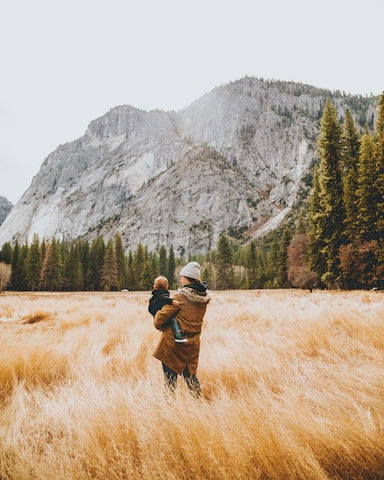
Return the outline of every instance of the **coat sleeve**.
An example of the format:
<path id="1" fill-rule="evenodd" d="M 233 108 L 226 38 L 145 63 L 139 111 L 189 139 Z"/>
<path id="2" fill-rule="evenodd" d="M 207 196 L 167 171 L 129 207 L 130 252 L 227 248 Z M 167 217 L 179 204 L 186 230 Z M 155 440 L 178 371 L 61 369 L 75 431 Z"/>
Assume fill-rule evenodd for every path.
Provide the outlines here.
<path id="1" fill-rule="evenodd" d="M 154 324 L 155 328 L 159 330 L 163 330 L 165 326 L 170 319 L 179 309 L 179 307 L 172 305 L 164 305 L 156 314 L 154 318 Z"/>

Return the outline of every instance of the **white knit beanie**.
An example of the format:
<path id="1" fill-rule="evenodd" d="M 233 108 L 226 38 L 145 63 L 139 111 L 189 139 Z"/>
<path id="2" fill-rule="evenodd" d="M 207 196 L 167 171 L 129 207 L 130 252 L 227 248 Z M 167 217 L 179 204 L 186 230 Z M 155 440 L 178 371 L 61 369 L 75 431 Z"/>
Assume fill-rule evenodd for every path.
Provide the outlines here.
<path id="1" fill-rule="evenodd" d="M 182 276 L 186 277 L 200 281 L 200 276 L 201 266 L 196 262 L 190 262 L 185 266 L 184 266 L 180 272 L 180 276 Z"/>

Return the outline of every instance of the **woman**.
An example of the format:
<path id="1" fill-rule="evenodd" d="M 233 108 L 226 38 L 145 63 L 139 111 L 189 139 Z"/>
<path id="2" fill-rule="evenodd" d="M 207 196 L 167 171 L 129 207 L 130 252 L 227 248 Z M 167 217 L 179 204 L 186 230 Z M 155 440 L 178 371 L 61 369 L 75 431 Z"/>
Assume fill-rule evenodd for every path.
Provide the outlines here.
<path id="1" fill-rule="evenodd" d="M 162 331 L 162 336 L 154 352 L 153 356 L 162 362 L 166 385 L 174 392 L 177 384 L 177 375 L 183 375 L 189 389 L 197 398 L 201 393 L 199 381 L 196 375 L 200 349 L 200 337 L 204 315 L 210 299 L 206 284 L 201 282 L 200 277 L 201 266 L 196 262 L 189 262 L 180 272 L 182 288 L 172 297 L 179 302 L 179 306 L 171 305 L 166 305 L 155 314 L 154 321 L 155 328 Z M 180 344 L 175 342 L 171 326 L 168 322 L 172 316 L 176 316 L 182 331 L 188 341 Z"/>

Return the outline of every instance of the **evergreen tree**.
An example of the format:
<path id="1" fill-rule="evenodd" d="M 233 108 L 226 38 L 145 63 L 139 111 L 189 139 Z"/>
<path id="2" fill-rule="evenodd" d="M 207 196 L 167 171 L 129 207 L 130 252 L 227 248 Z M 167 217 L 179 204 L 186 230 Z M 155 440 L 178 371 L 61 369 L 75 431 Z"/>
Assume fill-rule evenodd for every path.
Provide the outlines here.
<path id="1" fill-rule="evenodd" d="M 57 291 L 61 290 L 62 286 L 63 278 L 63 267 L 61 255 L 61 250 L 60 245 L 54 237 L 51 242 L 47 246 L 42 268 L 40 280 L 40 289 L 48 291 Z"/>
<path id="2" fill-rule="evenodd" d="M 377 202 L 376 206 L 377 210 L 376 228 L 380 242 L 380 248 L 383 250 L 382 255 L 384 258 L 384 91 L 380 98 L 378 108 L 378 113 L 376 125 L 375 147 L 376 175 L 375 186 L 377 193 Z"/>
<path id="3" fill-rule="evenodd" d="M 159 270 L 159 258 L 157 254 L 156 253 L 152 253 L 150 256 L 150 262 L 149 260 L 150 265 L 151 283 L 152 281 L 151 286 L 152 286 L 154 278 L 155 278 L 160 275 Z"/>
<path id="4" fill-rule="evenodd" d="M 29 288 L 33 291 L 39 289 L 41 271 L 42 267 L 42 253 L 38 234 L 34 234 L 32 242 L 29 248 L 26 265 L 28 284 Z"/>
<path id="5" fill-rule="evenodd" d="M 7 264 L 11 264 L 12 260 L 12 247 L 10 242 L 7 242 L 3 244 L 0 254 L 0 261 Z"/>
<path id="6" fill-rule="evenodd" d="M 357 189 L 359 156 L 360 142 L 359 135 L 353 117 L 347 108 L 343 125 L 341 158 L 343 169 L 343 199 L 345 210 L 345 235 L 347 239 L 353 241 L 356 229 L 357 207 L 357 198 L 356 193 Z"/>
<path id="7" fill-rule="evenodd" d="M 106 247 L 105 256 L 101 273 L 101 286 L 105 292 L 106 291 L 117 290 L 119 286 L 118 275 L 118 267 L 113 241 L 109 240 Z"/>
<path id="8" fill-rule="evenodd" d="M 21 248 L 21 278 L 20 289 L 21 291 L 25 291 L 29 289 L 27 275 L 27 260 L 29 249 L 28 243 L 26 242 Z"/>
<path id="9" fill-rule="evenodd" d="M 133 258 L 133 254 L 131 250 L 128 252 L 127 267 L 127 273 L 126 288 L 129 290 L 134 290 L 135 288 L 135 278 L 134 271 Z"/>
<path id="10" fill-rule="evenodd" d="M 176 280 L 175 276 L 176 264 L 176 260 L 174 250 L 172 244 L 169 250 L 168 261 L 168 268 L 167 273 L 168 271 L 168 277 L 170 288 L 173 289 L 176 287 Z"/>
<path id="11" fill-rule="evenodd" d="M 280 243 L 275 232 L 274 231 L 273 237 L 270 248 L 268 254 L 268 267 L 267 271 L 268 279 L 266 286 L 268 288 L 278 288 L 279 286 L 277 282 L 278 272 L 278 260 Z"/>
<path id="12" fill-rule="evenodd" d="M 134 254 L 133 259 L 132 267 L 133 281 L 133 290 L 144 290 L 141 282 L 142 274 L 144 267 L 146 252 L 144 246 L 140 243 L 139 243 Z"/>
<path id="13" fill-rule="evenodd" d="M 68 291 L 81 291 L 84 287 L 84 280 L 82 263 L 80 257 L 80 248 L 79 243 L 71 246 L 67 255 L 66 256 L 64 264 L 63 288 Z"/>
<path id="14" fill-rule="evenodd" d="M 351 169 L 356 169 L 359 157 L 360 141 L 359 134 L 355 122 L 349 109 L 346 109 L 342 130 L 341 145 L 341 160 L 340 165 L 345 173 Z"/>
<path id="15" fill-rule="evenodd" d="M 309 267 L 320 275 L 322 275 L 326 270 L 326 266 L 325 257 L 322 253 L 325 243 L 322 233 L 322 229 L 324 221 L 320 197 L 321 199 L 319 176 L 319 169 L 315 168 L 314 173 L 312 187 L 309 199 L 309 227 L 308 250 Z"/>
<path id="16" fill-rule="evenodd" d="M 126 260 L 122 240 L 121 236 L 118 232 L 115 237 L 115 251 L 118 270 L 118 274 L 119 290 L 126 288 Z"/>
<path id="17" fill-rule="evenodd" d="M 218 289 L 230 289 L 234 288 L 234 279 L 233 256 L 233 251 L 231 246 L 226 235 L 222 233 L 219 237 L 216 258 L 216 279 L 217 277 L 216 285 Z"/>
<path id="18" fill-rule="evenodd" d="M 11 279 L 10 284 L 10 288 L 15 291 L 22 291 L 26 289 L 26 283 L 24 263 L 23 253 L 22 248 L 17 240 L 16 240 L 15 244 L 13 248 L 11 265 L 12 267 Z"/>
<path id="19" fill-rule="evenodd" d="M 258 261 L 257 250 L 255 241 L 252 241 L 248 247 L 247 256 L 247 260 L 248 280 L 247 284 L 249 289 L 254 289 L 259 287 L 258 280 Z"/>
<path id="20" fill-rule="evenodd" d="M 88 274 L 90 255 L 90 246 L 88 241 L 83 241 L 79 243 L 79 253 L 81 265 L 81 270 L 83 274 L 83 286 L 85 290 L 89 290 L 88 279 L 89 278 Z"/>
<path id="21" fill-rule="evenodd" d="M 288 287 L 287 270 L 288 270 L 287 265 L 287 250 L 290 243 L 291 233 L 289 228 L 285 228 L 283 232 L 277 255 L 277 284 L 278 288 L 284 288 Z"/>
<path id="22" fill-rule="evenodd" d="M 167 253 L 166 249 L 164 245 L 162 245 L 159 250 L 159 269 L 160 275 L 164 276 L 168 278 L 168 266 Z"/>
<path id="23" fill-rule="evenodd" d="M 358 170 L 357 206 L 356 226 L 355 237 L 361 242 L 373 240 L 377 238 L 377 232 L 375 226 L 377 218 L 376 199 L 376 190 L 374 186 L 376 175 L 376 171 L 374 153 L 374 142 L 372 137 L 367 131 L 362 138 L 360 152 L 360 160 Z"/>
<path id="24" fill-rule="evenodd" d="M 320 162 L 318 175 L 319 189 L 319 208 L 316 212 L 317 219 L 313 219 L 313 211 L 310 212 L 311 221 L 316 224 L 316 229 L 312 229 L 312 233 L 316 232 L 318 237 L 311 241 L 322 245 L 321 253 L 325 258 L 325 269 L 322 273 L 322 279 L 330 288 L 341 282 L 341 273 L 338 252 L 339 248 L 343 242 L 344 236 L 343 226 L 345 217 L 343 203 L 343 192 L 340 166 L 341 162 L 341 128 L 337 118 L 337 111 L 328 98 L 325 106 L 321 124 L 321 130 L 318 142 L 318 147 Z"/>
<path id="25" fill-rule="evenodd" d="M 102 237 L 98 237 L 93 240 L 90 248 L 89 259 L 89 263 L 87 275 L 87 285 L 90 290 L 99 290 L 102 288 L 101 285 L 102 280 L 101 278 L 105 252 L 105 243 Z"/>
<path id="26" fill-rule="evenodd" d="M 152 273 L 151 264 L 149 260 L 146 260 L 143 267 L 141 278 L 141 284 L 144 290 L 151 290 L 152 288 L 154 277 Z"/>
<path id="27" fill-rule="evenodd" d="M 211 262 L 207 262 L 204 266 L 202 273 L 202 281 L 206 282 L 207 283 L 209 288 L 215 288 L 215 279 L 213 266 Z"/>

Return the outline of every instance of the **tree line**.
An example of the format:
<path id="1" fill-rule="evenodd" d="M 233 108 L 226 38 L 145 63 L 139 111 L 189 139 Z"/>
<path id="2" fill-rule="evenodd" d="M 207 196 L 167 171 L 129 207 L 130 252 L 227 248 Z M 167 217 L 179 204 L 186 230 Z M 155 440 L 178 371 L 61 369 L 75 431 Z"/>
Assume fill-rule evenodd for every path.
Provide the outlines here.
<path id="1" fill-rule="evenodd" d="M 154 278 L 159 275 L 167 276 L 172 290 L 178 286 L 177 272 L 188 261 L 197 260 L 202 266 L 202 280 L 207 282 L 210 288 L 224 289 L 247 288 L 269 288 L 287 286 L 285 252 L 288 245 L 288 237 L 282 242 L 276 237 L 269 247 L 255 240 L 245 247 L 238 247 L 223 233 L 219 238 L 217 249 L 208 253 L 192 255 L 187 258 L 175 255 L 173 247 L 168 248 L 161 246 L 157 252 L 149 252 L 147 247 L 139 243 L 135 249 L 125 254 L 120 234 L 107 241 L 99 237 L 90 242 L 82 240 L 71 242 L 58 240 L 54 238 L 49 242 L 42 240 L 35 234 L 31 243 L 27 242 L 21 245 L 16 241 L 13 245 L 9 242 L 5 243 L 0 250 L 0 291 L 5 288 L 17 291 L 84 291 L 151 290 Z"/>
<path id="2" fill-rule="evenodd" d="M 308 211 L 308 259 L 311 270 L 316 273 L 320 281 L 329 288 L 367 288 L 376 285 L 383 287 L 384 259 L 384 92 L 379 100 L 377 119 L 374 131 L 370 131 L 367 126 L 361 135 L 350 112 L 346 110 L 343 122 L 339 120 L 336 108 L 329 99 L 326 103 L 322 118 L 318 147 L 320 162 L 315 170 Z"/>
<path id="3" fill-rule="evenodd" d="M 311 192 L 300 213 L 290 217 L 285 225 L 261 239 L 256 239 L 243 246 L 224 233 L 220 234 L 216 249 L 205 254 L 192 255 L 187 258 L 176 256 L 172 247 L 161 246 L 157 252 L 151 252 L 140 242 L 134 250 L 125 253 L 120 234 L 106 241 L 101 236 L 93 240 L 60 241 L 54 238 L 49 243 L 35 234 L 30 244 L 5 243 L 0 250 L 0 291 L 6 287 L 12 290 L 74 291 L 151 290 L 154 278 L 159 275 L 167 276 L 172 289 L 177 287 L 177 270 L 187 261 L 197 260 L 202 266 L 202 278 L 213 289 L 243 289 L 299 287 L 311 289 L 315 286 L 327 288 L 361 288 L 384 287 L 384 92 L 379 101 L 376 125 L 372 132 L 367 125 L 363 132 L 359 131 L 349 109 L 340 120 L 336 108 L 330 99 L 325 103 L 318 140 L 318 163 L 314 171 Z"/>

